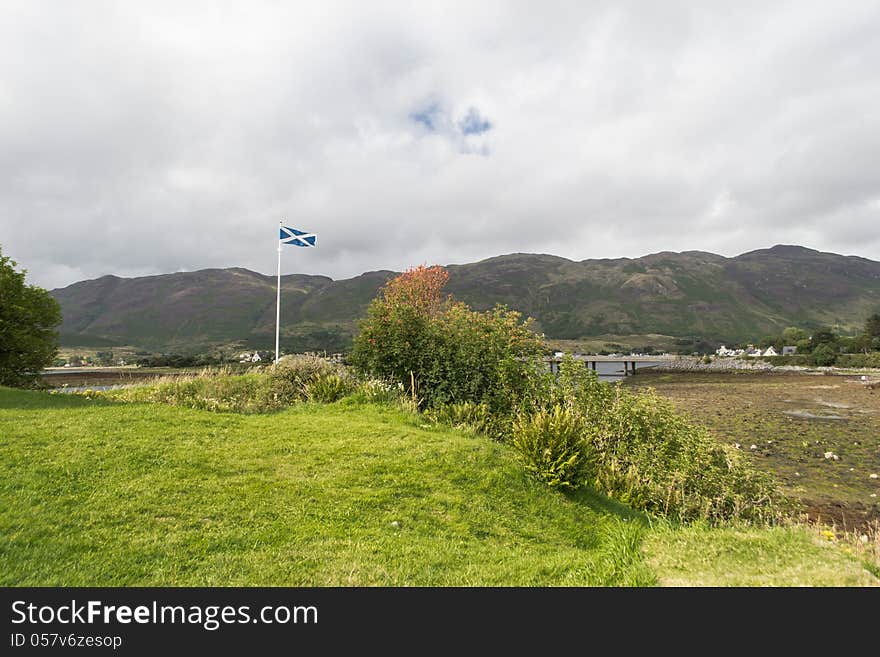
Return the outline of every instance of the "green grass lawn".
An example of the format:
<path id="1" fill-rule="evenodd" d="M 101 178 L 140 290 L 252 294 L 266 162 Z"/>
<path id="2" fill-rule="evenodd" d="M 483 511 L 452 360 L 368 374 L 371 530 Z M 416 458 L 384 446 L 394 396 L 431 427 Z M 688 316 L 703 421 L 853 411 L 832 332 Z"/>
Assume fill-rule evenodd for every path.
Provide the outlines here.
<path id="1" fill-rule="evenodd" d="M 327 406 L 302 404 L 280 413 L 261 415 L 217 413 L 153 404 L 128 404 L 0 388 L 0 585 L 114 586 L 118 585 L 229 586 L 433 585 L 608 586 L 671 584 L 706 585 L 866 585 L 878 583 L 858 559 L 803 528 L 745 529 L 678 528 L 655 522 L 588 490 L 566 497 L 528 478 L 507 448 L 485 438 L 419 425 L 418 419 L 389 407 L 342 402 Z"/>

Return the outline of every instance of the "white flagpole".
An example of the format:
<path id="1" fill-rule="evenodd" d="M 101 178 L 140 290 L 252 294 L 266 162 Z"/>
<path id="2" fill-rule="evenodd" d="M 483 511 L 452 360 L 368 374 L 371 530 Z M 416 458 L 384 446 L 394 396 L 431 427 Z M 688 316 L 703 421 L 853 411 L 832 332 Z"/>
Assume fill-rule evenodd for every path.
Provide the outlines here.
<path id="1" fill-rule="evenodd" d="M 280 321 L 280 290 L 281 268 L 281 248 L 282 244 L 280 238 L 280 228 L 283 224 L 283 220 L 279 222 L 279 234 L 277 248 L 278 257 L 277 280 L 276 303 L 276 324 L 275 347 L 275 364 L 277 365 L 279 358 L 279 343 Z"/>

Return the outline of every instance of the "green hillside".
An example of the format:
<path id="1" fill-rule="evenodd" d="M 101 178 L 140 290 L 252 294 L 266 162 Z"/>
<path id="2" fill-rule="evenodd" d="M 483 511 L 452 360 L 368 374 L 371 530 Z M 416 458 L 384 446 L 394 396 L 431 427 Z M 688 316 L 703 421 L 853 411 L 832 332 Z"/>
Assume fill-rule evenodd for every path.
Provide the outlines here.
<path id="1" fill-rule="evenodd" d="M 756 339 L 794 324 L 806 328 L 829 324 L 844 332 L 860 329 L 866 316 L 880 308 L 880 263 L 862 258 L 825 253 L 795 246 L 777 246 L 728 258 L 706 252 L 665 252 L 634 258 L 573 261 L 551 255 L 511 254 L 463 265 L 451 265 L 448 291 L 479 310 L 501 302 L 537 319 L 538 327 L 551 339 L 574 340 L 606 335 L 649 335 L 731 342 Z M 274 342 L 275 278 L 234 267 L 129 279 L 108 276 L 51 291 L 63 310 L 62 343 L 69 346 L 126 344 L 157 350 L 195 351 L 211 345 L 234 343 L 268 349 Z M 320 276 L 290 275 L 282 277 L 282 347 L 290 352 L 311 349 L 344 350 L 371 299 L 394 272 L 378 271 L 339 281 Z"/>

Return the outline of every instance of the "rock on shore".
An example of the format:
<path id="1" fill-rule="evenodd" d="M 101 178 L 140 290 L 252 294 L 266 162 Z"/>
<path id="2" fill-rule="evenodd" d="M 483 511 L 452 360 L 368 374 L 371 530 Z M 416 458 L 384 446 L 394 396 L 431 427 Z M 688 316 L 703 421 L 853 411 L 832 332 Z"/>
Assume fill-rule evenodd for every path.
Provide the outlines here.
<path id="1" fill-rule="evenodd" d="M 803 374 L 845 373 L 861 372 L 876 373 L 880 372 L 877 368 L 848 368 L 844 369 L 824 366 L 809 367 L 789 365 L 773 365 L 763 360 L 746 360 L 738 358 L 727 358 L 713 357 L 710 363 L 705 363 L 701 357 L 680 356 L 668 361 L 662 362 L 651 368 L 652 371 L 663 372 L 678 372 L 682 371 L 703 372 L 739 372 L 744 371 L 767 372 L 795 372 Z"/>

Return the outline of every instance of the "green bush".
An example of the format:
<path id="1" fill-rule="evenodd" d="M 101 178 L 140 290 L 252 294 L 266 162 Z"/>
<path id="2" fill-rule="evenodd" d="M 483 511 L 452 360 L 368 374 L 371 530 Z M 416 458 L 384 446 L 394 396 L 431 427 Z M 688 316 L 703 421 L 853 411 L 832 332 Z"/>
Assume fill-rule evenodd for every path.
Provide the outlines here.
<path id="1" fill-rule="evenodd" d="M 418 393 L 428 407 L 460 402 L 472 402 L 486 405 L 494 415 L 511 415 L 522 402 L 534 394 L 543 366 L 540 361 L 541 345 L 537 336 L 531 331 L 529 322 L 522 322 L 520 314 L 500 306 L 485 312 L 477 312 L 460 303 L 451 303 L 432 321 L 432 351 L 425 360 L 419 381 Z"/>
<path id="2" fill-rule="evenodd" d="M 812 351 L 812 359 L 815 364 L 819 366 L 830 366 L 835 364 L 837 358 L 837 354 L 833 347 L 825 343 L 821 343 Z"/>
<path id="3" fill-rule="evenodd" d="M 735 450 L 720 444 L 703 428 L 693 424 L 676 412 L 671 403 L 651 391 L 636 394 L 614 385 L 599 382 L 597 376 L 582 363 L 569 359 L 563 360 L 558 377 L 531 411 L 530 416 L 538 419 L 536 426 L 549 433 L 548 417 L 558 409 L 570 409 L 565 420 L 580 424 L 578 431 L 569 424 L 563 424 L 569 450 L 580 444 L 590 468 L 586 482 L 601 492 L 635 508 L 680 521 L 704 519 L 716 524 L 733 518 L 756 522 L 772 522 L 782 517 L 790 507 L 769 476 L 759 471 Z M 571 453 L 557 446 L 547 457 L 549 463 L 567 463 L 562 455 Z M 529 440 L 516 448 L 521 453 L 524 446 L 533 445 L 531 451 L 538 454 L 539 439 L 537 433 L 531 433 Z M 527 422 L 519 418 L 512 440 L 522 440 L 517 433 Z M 539 470 L 539 457 L 532 457 L 531 470 Z M 558 444 L 552 433 L 543 439 Z M 574 441 L 573 435 L 579 435 L 581 442 Z"/>
<path id="4" fill-rule="evenodd" d="M 424 411 L 425 418 L 434 423 L 445 424 L 454 428 L 468 430 L 481 433 L 491 434 L 493 426 L 493 417 L 487 404 L 478 404 L 474 402 L 468 401 L 442 405 Z"/>
<path id="5" fill-rule="evenodd" d="M 803 366 L 807 367 L 815 364 L 810 354 L 792 354 L 788 355 L 782 355 L 763 357 L 760 359 L 775 366 L 783 366 L 787 365 L 796 366 Z"/>
<path id="6" fill-rule="evenodd" d="M 268 369 L 268 384 L 274 401 L 280 405 L 288 404 L 298 401 L 308 399 L 308 386 L 320 378 L 332 375 L 344 376 L 344 367 L 320 357 L 312 355 L 297 355 L 286 357 Z"/>
<path id="7" fill-rule="evenodd" d="M 309 401 L 320 403 L 332 403 L 352 393 L 356 388 L 356 384 L 346 375 L 335 373 L 321 373 L 316 376 L 304 384 L 303 388 L 305 398 Z"/>
<path id="8" fill-rule="evenodd" d="M 585 420 L 576 408 L 556 405 L 549 409 L 540 409 L 532 413 L 520 413 L 514 421 L 510 443 L 527 471 L 551 487 L 566 488 L 576 488 L 584 483 L 584 479 L 593 459 L 591 445 L 584 440 Z"/>
<path id="9" fill-rule="evenodd" d="M 703 519 L 716 523 L 733 518 L 759 522 L 771 521 L 780 518 L 786 503 L 769 477 L 759 471 L 730 447 L 719 444 L 704 428 L 695 425 L 676 413 L 670 402 L 652 392 L 635 395 L 616 387 L 614 401 L 600 416 L 593 416 L 589 426 L 590 440 L 598 455 L 594 486 L 602 492 L 636 508 L 681 521 Z"/>
<path id="10" fill-rule="evenodd" d="M 350 362 L 369 376 L 390 380 L 403 386 L 423 409 L 464 402 L 486 404 L 494 415 L 509 416 L 522 401 L 531 396 L 541 369 L 542 342 L 520 314 L 500 306 L 485 312 L 478 312 L 441 295 L 448 274 L 440 267 L 420 268 L 409 271 L 390 281 L 371 304 L 354 341 Z"/>
<path id="11" fill-rule="evenodd" d="M 837 355 L 836 364 L 841 367 L 854 368 L 868 367 L 869 368 L 880 368 L 880 352 L 870 352 L 872 353 L 850 354 L 841 354 Z"/>
<path id="12" fill-rule="evenodd" d="M 123 401 L 161 403 L 207 410 L 249 413 L 267 412 L 280 409 L 300 401 L 333 402 L 358 390 L 360 385 L 344 367 L 314 356 L 297 356 L 281 361 L 278 365 L 264 369 L 259 367 L 244 375 L 232 374 L 230 368 L 208 369 L 194 375 L 167 377 L 146 385 L 107 391 L 106 397 Z"/>
<path id="13" fill-rule="evenodd" d="M 380 379 L 369 378 L 357 382 L 351 396 L 356 403 L 384 403 L 393 404 L 398 402 L 403 394 L 403 386 L 389 381 L 385 381 Z"/>
<path id="14" fill-rule="evenodd" d="M 205 410 L 249 413 L 264 412 L 278 408 L 282 405 L 273 396 L 266 376 L 259 373 L 253 373 L 242 375 L 232 375 L 226 372 L 207 371 L 191 376 L 169 377 L 151 384 L 106 391 L 105 398 L 134 402 L 161 403 Z"/>

